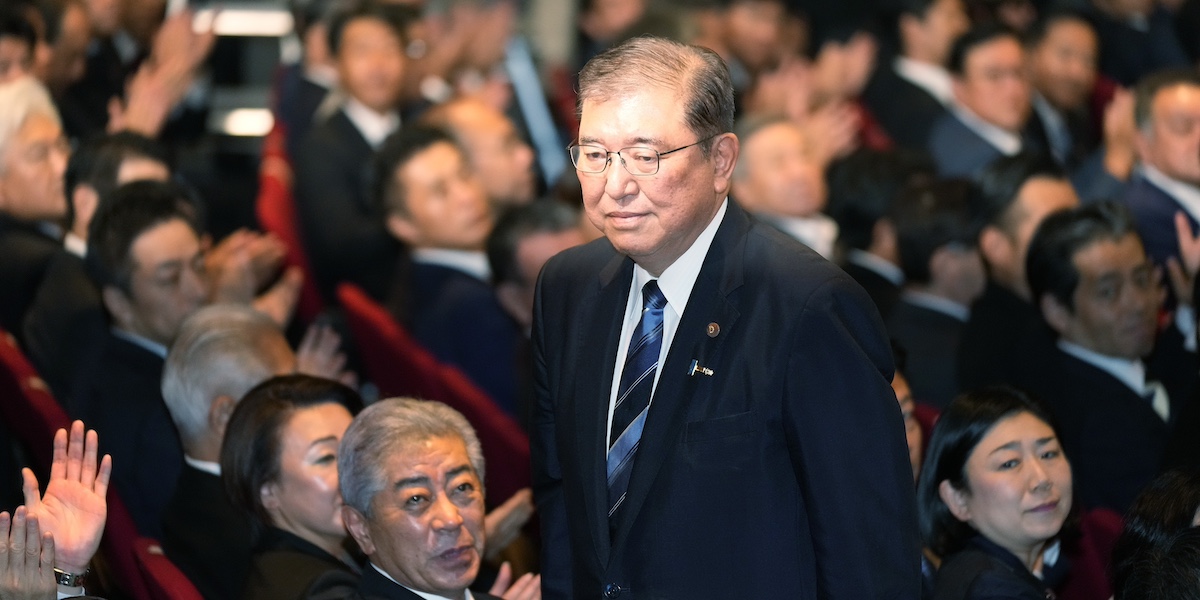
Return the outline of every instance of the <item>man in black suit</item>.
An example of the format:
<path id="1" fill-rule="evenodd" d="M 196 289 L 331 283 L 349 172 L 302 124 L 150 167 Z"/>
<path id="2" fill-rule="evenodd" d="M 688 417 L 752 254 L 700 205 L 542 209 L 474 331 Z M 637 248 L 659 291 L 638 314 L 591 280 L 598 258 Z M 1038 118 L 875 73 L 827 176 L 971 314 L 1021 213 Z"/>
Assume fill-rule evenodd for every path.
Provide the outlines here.
<path id="1" fill-rule="evenodd" d="M 1030 89 L 1026 70 L 1024 49 L 1016 33 L 999 25 L 991 24 L 974 27 L 955 42 L 950 55 L 949 68 L 953 76 L 954 104 L 949 112 L 938 119 L 930 132 L 927 146 L 942 177 L 973 177 L 995 159 L 1016 154 L 1027 146 L 1022 136 L 1030 110 Z"/>
<path id="2" fill-rule="evenodd" d="M 1169 325 L 1160 334 L 1158 318 L 1164 295 L 1153 265 L 1139 239 L 1128 210 L 1116 203 L 1101 203 L 1052 214 L 1039 227 L 1030 244 L 1026 272 L 1031 291 L 1044 319 L 1058 334 L 1057 349 L 1044 365 L 1044 374 L 1026 383 L 1049 405 L 1058 420 L 1064 449 L 1071 461 L 1077 497 L 1084 506 L 1109 508 L 1123 513 L 1145 485 L 1159 472 L 1167 443 L 1185 406 L 1194 401 L 1197 379 L 1195 352 L 1184 351 L 1184 338 L 1195 337 L 1196 321 L 1188 319 Z"/>
<path id="3" fill-rule="evenodd" d="M 160 516 L 173 490 L 183 464 L 182 447 L 160 393 L 163 360 L 183 321 L 208 299 L 209 283 L 205 274 L 201 241 L 193 207 L 187 202 L 187 193 L 176 184 L 142 181 L 123 186 L 101 205 L 91 223 L 86 263 L 112 321 L 112 329 L 94 343 L 76 376 L 67 412 L 93 425 L 104 440 L 104 450 L 114 456 L 113 482 L 143 535 L 160 538 Z"/>
<path id="4" fill-rule="evenodd" d="M 338 598 L 408 600 L 433 597 L 495 599 L 491 594 L 466 591 L 478 574 L 484 547 L 484 466 L 482 448 L 473 428 L 461 414 L 442 403 L 405 399 L 387 399 L 369 406 L 356 417 L 339 445 L 338 462 L 339 487 L 345 503 L 341 511 L 347 529 L 369 561 L 354 592 L 345 588 L 355 577 L 342 572 L 324 575 L 311 586 L 308 598 Z M 513 599 L 538 598 L 538 577 L 527 574 L 513 583 L 504 596 Z"/>
<path id="5" fill-rule="evenodd" d="M 400 248 L 383 227 L 383 219 L 370 194 L 371 155 L 400 124 L 397 108 L 405 70 L 405 14 L 403 7 L 367 1 L 336 16 L 330 26 L 330 48 L 336 57 L 339 79 L 347 96 L 340 109 L 325 121 L 313 127 L 298 149 L 295 158 L 295 188 L 297 213 L 303 241 L 319 287 L 328 300 L 337 284 L 346 281 L 355 283 L 377 297 L 385 293 L 389 272 Z"/>
<path id="6" fill-rule="evenodd" d="M 5 106 L 0 122 L 0 258 L 0 327 L 19 336 L 21 320 L 30 306 L 50 260 L 59 245 L 57 229 L 49 223 L 63 219 L 66 209 L 62 178 L 66 168 L 69 150 L 63 137 L 58 113 L 45 89 L 32 78 L 26 77 L 0 85 L 0 106 Z"/>
<path id="7" fill-rule="evenodd" d="M 905 0 L 897 3 L 895 31 L 899 44 L 899 54 L 890 62 L 881 62 L 875 71 L 862 98 L 883 128 L 898 146 L 911 149 L 925 150 L 930 130 L 939 117 L 947 113 L 947 108 L 953 101 L 951 77 L 946 68 L 952 44 L 970 25 L 962 0 Z"/>
<path id="8" fill-rule="evenodd" d="M 297 361 L 278 327 L 268 317 L 248 307 L 226 304 L 203 308 L 186 320 L 170 350 L 163 370 L 162 395 L 182 442 L 185 464 L 173 494 L 164 511 L 162 521 L 164 551 L 206 598 L 236 598 L 241 594 L 252 551 L 251 524 L 247 514 L 232 505 L 221 483 L 219 457 L 226 424 L 237 402 L 255 385 L 275 375 L 293 372 Z"/>
<path id="9" fill-rule="evenodd" d="M 378 155 L 379 201 L 385 207 L 387 230 L 408 247 L 410 260 L 399 264 L 389 304 L 398 320 L 407 323 L 417 340 L 440 360 L 458 366 L 503 409 L 516 417 L 516 389 L 515 354 L 520 333 L 516 322 L 503 310 L 490 285 L 491 274 L 484 248 L 493 224 L 492 209 L 478 177 L 469 169 L 464 153 L 443 130 L 409 125 L 389 139 Z"/>
<path id="10" fill-rule="evenodd" d="M 904 374 L 917 401 L 944 409 L 960 391 L 954 376 L 959 344 L 971 304 L 982 292 L 985 279 L 983 265 L 969 230 L 968 183 L 960 180 L 946 180 L 911 187 L 901 193 L 888 216 L 896 231 L 899 258 L 907 280 L 905 290 L 886 321 L 890 336 L 906 350 L 907 360 Z"/>
<path id="11" fill-rule="evenodd" d="M 838 268 L 775 229 L 755 222 L 727 196 L 739 149 L 733 126 L 733 86 L 718 54 L 659 38 L 635 38 L 592 59 L 580 75 L 581 126 L 570 155 L 580 175 L 588 216 L 608 237 L 557 255 L 544 268 L 535 302 L 533 336 L 537 393 L 533 437 L 535 497 L 542 517 L 544 596 L 588 598 L 691 597 L 910 598 L 919 593 L 918 551 L 911 471 L 898 406 L 890 386 L 892 358 L 881 323 L 865 292 Z"/>
<path id="12" fill-rule="evenodd" d="M 535 156 L 533 150 L 521 137 L 514 123 L 504 113 L 478 98 L 461 98 L 433 107 L 422 116 L 422 122 L 445 130 L 453 136 L 466 155 L 471 167 L 484 186 L 487 196 L 497 214 L 515 206 L 526 205 L 535 199 L 538 187 L 534 165 Z"/>
<path id="13" fill-rule="evenodd" d="M 956 370 L 959 389 L 974 390 L 985 386 L 1012 383 L 1014 375 L 1026 364 L 1036 364 L 1037 358 L 1049 350 L 1051 340 L 1033 302 L 1025 276 L 1025 255 L 1034 232 L 1046 216 L 1056 211 L 1076 207 L 1080 203 L 1062 169 L 1046 156 L 1025 153 L 996 161 L 981 174 L 972 206 L 974 213 L 972 220 L 978 245 L 987 273 L 987 282 L 982 295 L 973 305 L 962 335 Z"/>

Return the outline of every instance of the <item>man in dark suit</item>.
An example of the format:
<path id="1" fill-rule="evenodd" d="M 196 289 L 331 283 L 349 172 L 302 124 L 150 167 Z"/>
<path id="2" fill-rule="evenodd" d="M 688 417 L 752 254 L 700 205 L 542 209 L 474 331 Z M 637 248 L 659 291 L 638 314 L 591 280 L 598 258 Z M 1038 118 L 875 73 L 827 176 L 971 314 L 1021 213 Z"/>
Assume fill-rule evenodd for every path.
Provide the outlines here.
<path id="1" fill-rule="evenodd" d="M 1030 109 L 1030 88 L 1027 77 L 1023 46 L 1016 33 L 1004 27 L 992 24 L 977 26 L 955 41 L 950 55 L 949 69 L 952 74 L 955 102 L 949 113 L 938 119 L 929 134 L 928 148 L 937 166 L 939 174 L 944 177 L 973 177 L 993 160 L 1018 153 L 1026 146 L 1021 134 L 1026 125 Z"/>
<path id="2" fill-rule="evenodd" d="M 496 599 L 490 594 L 466 591 L 478 574 L 484 547 L 484 466 L 482 448 L 473 428 L 461 414 L 442 403 L 405 399 L 387 399 L 371 405 L 356 417 L 339 445 L 338 464 L 339 485 L 345 504 L 341 511 L 347 529 L 369 561 L 354 592 L 345 589 L 355 576 L 337 572 L 317 579 L 306 597 L 405 600 L 435 597 Z M 537 598 L 538 577 L 526 574 L 507 589 L 506 598 Z"/>
<path id="3" fill-rule="evenodd" d="M 908 358 L 904 374 L 917 401 L 944 409 L 960 391 L 954 374 L 961 335 L 968 317 L 971 303 L 982 293 L 985 278 L 983 265 L 968 226 L 969 213 L 967 205 L 970 186 L 966 181 L 946 180 L 911 187 L 901 193 L 889 214 L 889 219 L 895 228 L 900 262 L 908 282 L 902 295 L 886 321 L 890 336 L 905 349 Z"/>
<path id="4" fill-rule="evenodd" d="M 387 230 L 408 247 L 410 262 L 400 262 L 393 286 L 394 292 L 388 302 L 398 320 L 408 324 L 417 340 L 440 360 L 458 366 L 503 409 L 516 417 L 515 354 L 520 333 L 515 321 L 504 312 L 490 285 L 491 274 L 484 248 L 493 224 L 492 209 L 480 181 L 467 165 L 465 154 L 444 130 L 409 125 L 388 140 L 378 154 L 379 202 L 385 207 Z"/>
<path id="5" fill-rule="evenodd" d="M 890 386 L 892 359 L 880 320 L 866 295 L 846 274 L 790 238 L 752 219 L 727 197 L 739 149 L 733 127 L 733 87 L 723 62 L 711 51 L 658 38 L 635 38 L 592 59 L 580 75 L 581 126 L 570 154 L 581 179 L 588 216 L 608 237 L 557 255 L 544 268 L 535 303 L 533 334 L 537 402 L 533 438 L 535 496 L 542 519 L 545 597 L 610 598 L 694 597 L 911 598 L 919 592 L 918 546 L 911 474 L 898 407 Z"/>
<path id="6" fill-rule="evenodd" d="M 370 193 L 371 155 L 400 124 L 397 107 L 405 70 L 405 13 L 402 7 L 369 1 L 336 16 L 330 26 L 330 47 L 337 60 L 339 79 L 348 96 L 338 111 L 323 122 L 313 127 L 295 154 L 296 205 L 303 241 L 319 287 L 328 300 L 337 284 L 346 281 L 353 282 L 377 297 L 385 293 L 388 274 L 400 248 L 383 227 L 383 218 Z"/>
<path id="7" fill-rule="evenodd" d="M 164 551 L 206 598 L 235 598 L 241 594 L 252 551 L 251 524 L 247 514 L 232 505 L 221 482 L 219 458 L 226 424 L 237 402 L 255 385 L 273 376 L 295 371 L 296 359 L 278 327 L 266 316 L 244 306 L 225 304 L 202 308 L 185 321 L 167 356 L 162 378 L 162 395 L 182 442 L 185 464 L 174 492 L 164 511 L 162 521 Z"/>
<path id="8" fill-rule="evenodd" d="M 172 493 L 184 461 L 179 438 L 162 399 L 160 388 L 164 358 L 183 321 L 207 300 L 209 287 L 205 272 L 199 230 L 185 191 L 175 184 L 145 181 L 124 185 L 100 206 L 90 226 L 87 267 L 99 290 L 113 326 L 106 336 L 94 341 L 87 358 L 77 372 L 67 412 L 93 425 L 104 440 L 104 450 L 114 456 L 113 482 L 143 535 L 160 538 L 160 516 Z"/>
<path id="9" fill-rule="evenodd" d="M 946 67 L 952 45 L 956 38 L 967 31 L 970 24 L 962 0 L 905 0 L 898 3 L 895 18 L 895 31 L 899 44 L 899 53 L 891 62 L 881 62 L 876 69 L 863 95 L 863 100 L 888 134 L 898 146 L 910 149 L 925 150 L 929 133 L 934 123 L 947 112 L 947 106 L 953 103 L 951 76 Z"/>
<path id="10" fill-rule="evenodd" d="M 1129 185 L 1123 201 L 1132 212 L 1147 252 L 1156 264 L 1162 265 L 1172 258 L 1178 260 L 1179 254 L 1175 225 L 1175 215 L 1182 212 L 1194 233 L 1200 228 L 1200 103 L 1200 76 L 1190 69 L 1164 71 L 1150 76 L 1140 82 L 1135 92 L 1135 113 L 1138 129 L 1135 140 L 1142 166 Z"/>
<path id="11" fill-rule="evenodd" d="M 1194 352 L 1184 351 L 1184 338 L 1195 336 L 1196 322 L 1189 319 L 1159 331 L 1158 319 L 1164 293 L 1127 210 L 1117 203 L 1102 203 L 1060 212 L 1045 218 L 1030 244 L 1026 272 L 1032 293 L 1046 322 L 1059 334 L 1056 351 L 1044 365 L 1044 373 L 1025 384 L 1047 402 L 1059 422 L 1065 452 L 1071 460 L 1077 496 L 1083 506 L 1108 508 L 1123 513 L 1146 484 L 1159 472 L 1169 438 L 1185 405 L 1193 402 L 1197 381 Z"/>
<path id="12" fill-rule="evenodd" d="M 1025 257 L 1032 234 L 1045 217 L 1053 212 L 1077 206 L 1080 202 L 1062 170 L 1047 156 L 1024 153 L 996 161 L 981 174 L 972 206 L 976 241 L 987 272 L 987 282 L 982 296 L 973 303 L 968 320 L 963 330 L 956 368 L 958 385 L 961 390 L 972 390 L 987 386 L 1012 383 L 1014 375 L 1026 364 L 1036 364 L 1038 358 L 1048 352 L 1052 341 L 1032 299 L 1025 276 Z"/>

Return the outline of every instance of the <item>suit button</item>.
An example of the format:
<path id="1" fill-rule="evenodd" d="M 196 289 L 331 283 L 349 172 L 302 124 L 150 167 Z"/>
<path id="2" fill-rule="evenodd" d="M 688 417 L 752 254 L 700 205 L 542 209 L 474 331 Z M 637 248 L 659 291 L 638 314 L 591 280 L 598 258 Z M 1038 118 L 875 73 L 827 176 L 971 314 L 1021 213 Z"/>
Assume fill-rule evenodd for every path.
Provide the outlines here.
<path id="1" fill-rule="evenodd" d="M 620 586 L 614 583 L 610 583 L 605 586 L 604 591 L 604 595 L 606 598 L 613 599 L 618 598 L 621 594 L 622 590 Z"/>

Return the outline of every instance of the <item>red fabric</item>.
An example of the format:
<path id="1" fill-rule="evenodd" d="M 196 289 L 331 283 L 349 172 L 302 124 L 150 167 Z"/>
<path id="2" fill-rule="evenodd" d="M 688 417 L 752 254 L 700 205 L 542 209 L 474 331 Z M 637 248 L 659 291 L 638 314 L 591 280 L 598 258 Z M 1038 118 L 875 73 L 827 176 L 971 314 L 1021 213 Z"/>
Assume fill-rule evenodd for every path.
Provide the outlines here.
<path id="1" fill-rule="evenodd" d="M 323 303 L 308 259 L 304 251 L 298 225 L 292 188 L 292 168 L 286 152 L 286 132 L 282 124 L 277 120 L 275 125 L 264 141 L 263 152 L 259 178 L 259 191 L 256 203 L 256 215 L 262 229 L 275 235 L 284 243 L 286 250 L 284 262 L 288 266 L 296 266 L 301 269 L 304 279 L 297 307 L 297 315 L 304 322 L 310 322 L 323 310 Z"/>
<path id="2" fill-rule="evenodd" d="M 1058 588 L 1058 600 L 1106 600 L 1112 596 L 1110 579 L 1112 550 L 1123 526 L 1122 516 L 1108 509 L 1093 509 L 1083 514 L 1080 524 L 1081 534 L 1079 538 L 1064 546 L 1064 556 L 1070 561 L 1071 569 L 1067 578 Z"/>
<path id="3" fill-rule="evenodd" d="M 923 432 L 922 443 L 922 456 L 925 456 L 927 451 L 932 434 L 933 428 L 940 416 L 940 410 L 935 407 L 917 402 L 914 405 L 914 415 Z"/>
<path id="4" fill-rule="evenodd" d="M 8 333 L 0 329 L 0 414 L 10 426 L 11 432 L 28 452 L 37 473 L 49 473 L 53 457 L 53 438 L 58 429 L 69 429 L 71 421 Z M 147 589 L 134 560 L 133 544 L 137 534 L 133 521 L 114 489 L 110 486 L 107 499 L 108 513 L 100 549 L 108 563 L 116 583 L 136 600 L 154 600 Z"/>
<path id="5" fill-rule="evenodd" d="M 351 283 L 338 286 L 337 294 L 368 375 L 379 388 L 382 397 L 408 396 L 441 401 L 461 412 L 475 428 L 484 452 L 486 464 L 486 486 L 491 503 L 497 504 L 504 501 L 517 491 L 530 485 L 530 453 L 528 437 L 513 418 L 504 412 L 460 371 L 453 366 L 441 364 L 400 326 L 385 309 Z"/>
<path id="6" fill-rule="evenodd" d="M 161 600 L 203 600 L 201 595 L 190 581 L 165 555 L 159 543 L 153 539 L 142 537 L 137 540 L 135 552 L 138 564 L 147 581 L 154 598 Z"/>

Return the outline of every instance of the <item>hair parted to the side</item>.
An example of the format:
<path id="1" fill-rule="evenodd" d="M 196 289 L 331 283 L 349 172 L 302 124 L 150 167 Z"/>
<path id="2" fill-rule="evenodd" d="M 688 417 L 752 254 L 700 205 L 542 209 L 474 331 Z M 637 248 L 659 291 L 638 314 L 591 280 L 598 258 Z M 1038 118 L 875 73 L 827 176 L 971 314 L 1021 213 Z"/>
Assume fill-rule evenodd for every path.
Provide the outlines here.
<path id="1" fill-rule="evenodd" d="M 734 125 L 734 90 L 728 68 L 718 54 L 706 48 L 688 45 L 664 38 L 646 36 L 631 39 L 596 56 L 586 64 L 579 74 L 578 111 L 580 115 L 586 102 L 602 102 L 639 93 L 649 87 L 677 92 L 684 106 L 684 122 L 700 141 L 732 130 Z M 711 141 L 699 145 L 706 159 L 710 154 L 712 145 Z"/>

